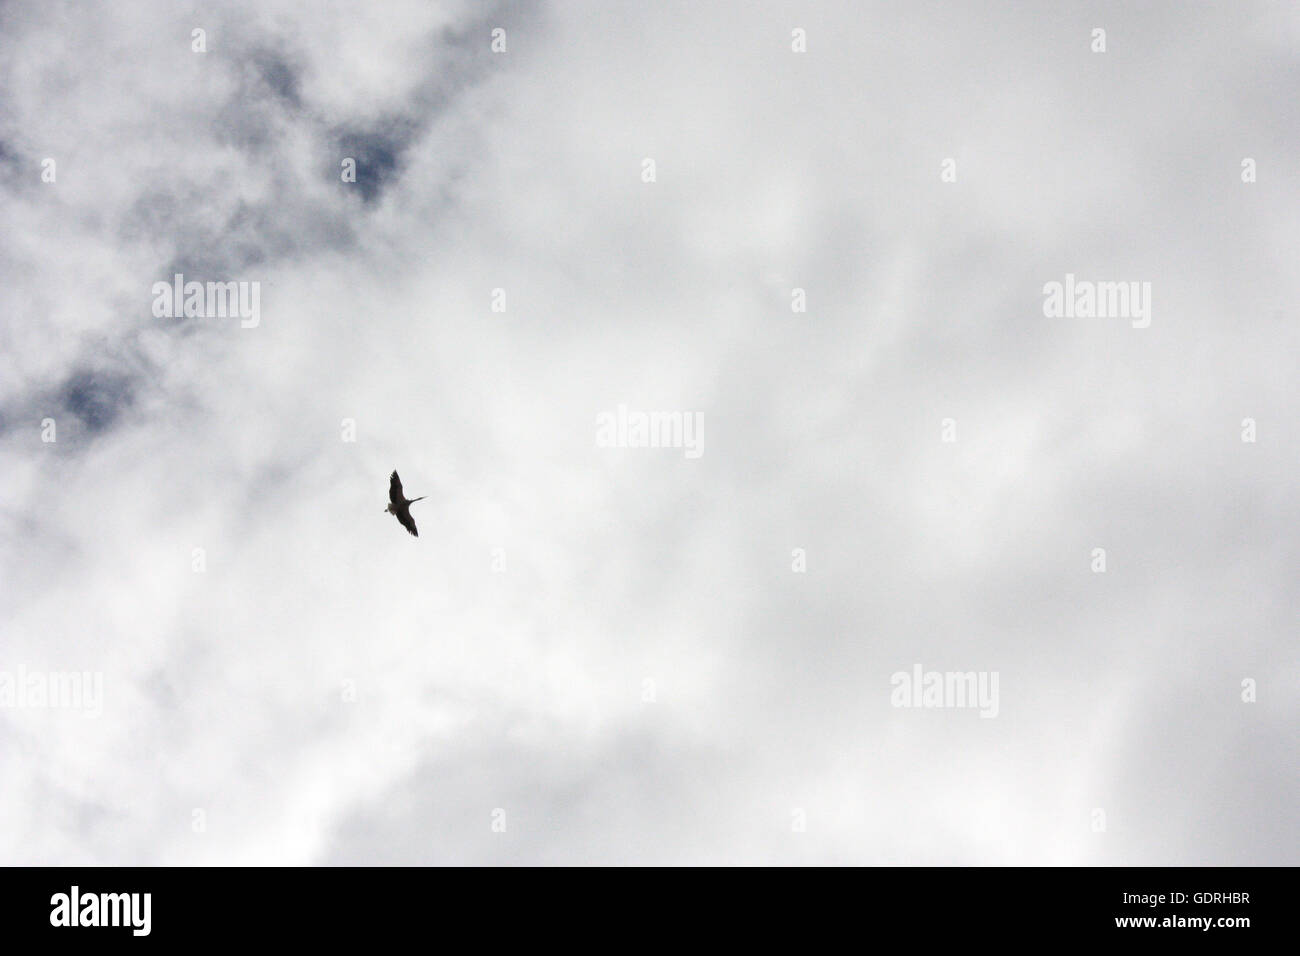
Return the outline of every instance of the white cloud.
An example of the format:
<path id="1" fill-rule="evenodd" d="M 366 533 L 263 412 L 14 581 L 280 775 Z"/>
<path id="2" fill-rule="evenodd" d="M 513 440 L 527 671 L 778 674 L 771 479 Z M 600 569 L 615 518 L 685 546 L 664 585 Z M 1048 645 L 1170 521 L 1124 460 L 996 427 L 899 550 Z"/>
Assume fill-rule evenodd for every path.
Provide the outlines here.
<path id="1" fill-rule="evenodd" d="M 871 11 L 854 3 L 820 5 L 796 24 L 783 6 L 411 5 L 378 18 L 366 4 L 316 14 L 290 3 L 227 4 L 204 16 L 162 2 L 125 11 L 8 4 L 0 64 L 6 317 L 0 331 L 1 664 L 103 671 L 104 715 L 1 711 L 0 855 L 15 863 L 445 862 L 1294 863 L 1287 728 L 1294 725 L 1294 674 L 1279 667 L 1295 622 L 1293 322 L 1293 129 L 1275 115 L 1287 64 L 1274 45 L 1297 21 L 1271 4 L 1216 13 L 1160 4 L 1110 16 L 1111 53 L 1088 53 L 1089 22 L 1061 12 Z M 1000 716 L 890 709 L 889 674 L 914 665 L 1002 673 Z M 152 319 L 150 287 L 171 273 L 262 282 L 262 324 Z M 1040 287 L 1066 273 L 1153 283 L 1153 325 L 1043 318 Z M 595 448 L 594 415 L 617 405 L 703 413 L 706 454 Z M 1225 91 L 1189 110 L 1185 64 L 1212 34 L 1234 38 L 1203 85 Z M 391 468 L 421 501 L 413 540 L 381 509 Z M 338 180 L 343 149 L 361 153 L 365 189 Z M 1260 157 L 1260 182 L 1238 182 L 1242 155 Z M 209 29 L 209 53 L 189 51 L 193 25 Z M 809 29 L 809 53 L 789 52 L 794 25 Z M 487 49 L 495 25 L 509 30 L 509 54 Z M 58 158 L 58 183 L 39 182 L 41 157 Z M 1259 702 L 1239 702 L 1243 677 L 1260 681 Z M 1259 419 L 1259 442 L 1239 441 L 1244 416 Z M 1088 570 L 1096 546 L 1109 549 L 1106 575 Z M 46 415 L 59 421 L 58 444 L 39 440 Z M 789 311 L 794 286 L 808 290 L 808 313 Z M 939 181 L 947 156 L 958 158 L 958 182 Z M 658 182 L 639 181 L 644 157 L 657 160 Z M 957 420 L 957 443 L 939 441 L 943 418 Z M 791 572 L 791 549 L 807 550 L 808 572 Z M 489 829 L 495 807 L 508 810 L 507 834 Z M 1094 807 L 1106 807 L 1110 829 L 1090 831 Z"/>

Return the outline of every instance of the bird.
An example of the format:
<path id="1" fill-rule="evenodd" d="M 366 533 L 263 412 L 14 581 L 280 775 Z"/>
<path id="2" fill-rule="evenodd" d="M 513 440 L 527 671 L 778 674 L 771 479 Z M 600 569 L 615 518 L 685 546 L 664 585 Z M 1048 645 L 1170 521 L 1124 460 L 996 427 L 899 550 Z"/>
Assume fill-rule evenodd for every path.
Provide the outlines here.
<path id="1" fill-rule="evenodd" d="M 414 499 L 406 499 L 403 494 L 402 483 L 395 469 L 390 476 L 390 501 L 384 512 L 393 514 L 412 536 L 418 536 L 417 527 L 410 513 L 409 505 L 428 496 L 424 496 Z"/>

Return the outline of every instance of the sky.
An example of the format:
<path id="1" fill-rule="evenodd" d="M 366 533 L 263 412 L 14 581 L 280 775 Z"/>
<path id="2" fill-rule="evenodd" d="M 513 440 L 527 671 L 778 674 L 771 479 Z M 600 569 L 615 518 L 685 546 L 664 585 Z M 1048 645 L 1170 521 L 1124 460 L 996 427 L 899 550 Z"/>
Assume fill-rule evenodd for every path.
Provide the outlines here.
<path id="1" fill-rule="evenodd" d="M 1300 598 L 1297 487 L 1300 12 L 1286 3 L 677 2 L 85 3 L 0 2 L 0 860 L 7 864 L 256 865 L 1296 865 Z M 156 315 L 154 284 L 185 280 L 257 284 L 257 318 Z M 1136 282 L 1150 314 L 1047 314 L 1047 286 Z M 902 706 L 898 687 L 914 674 L 979 674 L 997 706 Z M 694 450 L 609 439 L 597 423 L 621 409 L 698 423 Z M 421 534 L 411 538 L 384 509 L 390 471 L 399 470 Z M 103 692 L 60 704 L 33 691 L 73 673 Z"/>

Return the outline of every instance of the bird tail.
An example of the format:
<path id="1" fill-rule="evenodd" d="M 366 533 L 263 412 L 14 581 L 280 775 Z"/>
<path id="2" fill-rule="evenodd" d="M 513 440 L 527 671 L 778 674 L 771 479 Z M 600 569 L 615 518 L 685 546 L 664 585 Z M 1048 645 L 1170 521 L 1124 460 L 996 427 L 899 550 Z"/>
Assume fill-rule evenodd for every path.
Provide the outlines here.
<path id="1" fill-rule="evenodd" d="M 421 496 L 415 499 L 411 499 L 408 503 L 413 503 L 420 500 L 424 500 L 428 496 Z"/>

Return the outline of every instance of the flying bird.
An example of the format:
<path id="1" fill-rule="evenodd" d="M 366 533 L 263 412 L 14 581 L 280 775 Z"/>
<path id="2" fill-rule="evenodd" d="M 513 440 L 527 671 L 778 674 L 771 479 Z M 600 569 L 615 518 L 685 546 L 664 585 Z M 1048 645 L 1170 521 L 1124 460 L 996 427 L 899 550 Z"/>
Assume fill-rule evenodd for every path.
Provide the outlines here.
<path id="1" fill-rule="evenodd" d="M 394 515 L 410 534 L 418 537 L 417 527 L 410 513 L 409 505 L 426 497 L 422 496 L 415 499 L 406 499 L 403 494 L 402 484 L 397 472 L 393 471 L 390 480 L 390 501 L 385 511 Z"/>

